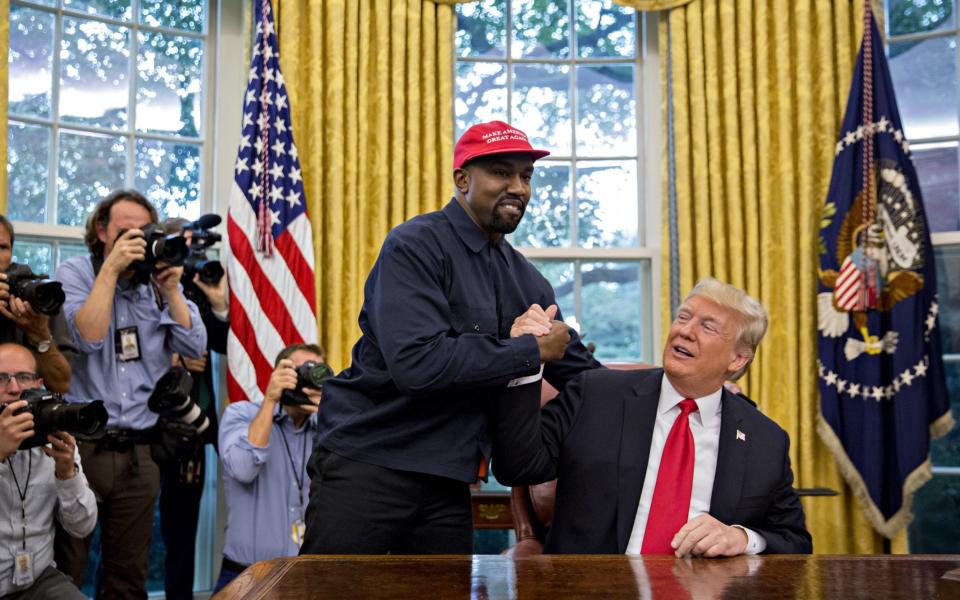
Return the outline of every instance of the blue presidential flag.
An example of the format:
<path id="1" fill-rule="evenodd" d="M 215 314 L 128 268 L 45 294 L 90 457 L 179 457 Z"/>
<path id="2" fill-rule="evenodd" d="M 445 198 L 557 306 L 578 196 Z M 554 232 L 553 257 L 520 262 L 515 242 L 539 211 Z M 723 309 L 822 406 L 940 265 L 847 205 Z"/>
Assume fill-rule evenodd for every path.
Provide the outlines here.
<path id="1" fill-rule="evenodd" d="M 909 523 L 911 495 L 931 477 L 929 450 L 931 439 L 947 433 L 953 426 L 945 380 L 937 318 L 938 308 L 933 251 L 917 178 L 903 130 L 880 37 L 870 18 L 858 59 L 844 119 L 836 147 L 831 182 L 821 218 L 818 300 L 818 376 L 820 396 L 819 433 L 837 460 L 844 477 L 864 507 L 871 524 L 884 536 L 893 537 Z"/>

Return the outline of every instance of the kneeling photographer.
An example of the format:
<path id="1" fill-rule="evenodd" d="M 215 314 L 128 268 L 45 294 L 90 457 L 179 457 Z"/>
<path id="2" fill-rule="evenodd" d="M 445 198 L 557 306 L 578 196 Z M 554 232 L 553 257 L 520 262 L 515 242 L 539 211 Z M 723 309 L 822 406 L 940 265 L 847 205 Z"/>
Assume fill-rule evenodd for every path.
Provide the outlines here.
<path id="1" fill-rule="evenodd" d="M 174 368 L 182 367 L 192 375 L 192 384 L 188 390 L 189 397 L 205 418 L 207 423 L 202 432 L 203 442 L 217 446 L 218 403 L 214 393 L 211 352 L 225 354 L 229 327 L 227 280 L 221 263 L 208 257 L 207 250 L 221 239 L 221 235 L 210 230 L 220 224 L 221 218 L 214 214 L 206 214 L 194 221 L 173 217 L 162 222 L 167 235 L 181 234 L 185 239 L 190 250 L 185 260 L 181 281 L 185 297 L 196 303 L 207 334 L 207 347 L 202 356 L 196 359 L 174 356 Z M 193 450 L 161 466 L 160 517 L 162 534 L 167 551 L 164 560 L 164 590 L 167 600 L 193 600 L 193 590 L 196 537 L 204 482 L 206 445 L 196 443 Z"/>
<path id="2" fill-rule="evenodd" d="M 90 534 L 96 525 L 97 515 L 96 500 L 82 470 L 74 436 L 57 428 L 69 429 L 78 434 L 94 435 L 105 427 L 106 413 L 101 402 L 82 406 L 67 404 L 57 394 L 41 390 L 44 381 L 37 374 L 36 362 L 30 350 L 20 344 L 0 343 L 0 479 L 6 483 L 0 486 L 0 513 L 9 516 L 0 520 L 0 596 L 5 597 L 10 594 L 32 598 L 82 599 L 86 598 L 67 576 L 53 566 L 55 518 L 70 534 L 80 537 Z"/>
<path id="3" fill-rule="evenodd" d="M 38 364 L 38 371 L 51 391 L 63 393 L 68 390 L 71 374 L 69 362 L 61 351 L 70 347 L 59 347 L 66 343 L 66 326 L 60 309 L 64 301 L 62 286 L 57 282 L 45 280 L 46 275 L 35 274 L 29 265 L 12 263 L 14 236 L 13 224 L 4 216 L 0 215 L 0 343 L 13 342 L 26 346 L 31 349 Z"/>
<path id="4" fill-rule="evenodd" d="M 321 384 L 332 372 L 324 362 L 324 350 L 315 344 L 295 344 L 283 349 L 278 355 L 263 398 L 234 403 L 227 407 L 221 420 L 219 438 L 227 516 L 223 563 L 214 593 L 225 586 L 249 565 L 261 560 L 297 555 L 302 541 L 309 488 L 306 464 L 313 449 L 317 426 L 316 415 L 321 398 Z"/>

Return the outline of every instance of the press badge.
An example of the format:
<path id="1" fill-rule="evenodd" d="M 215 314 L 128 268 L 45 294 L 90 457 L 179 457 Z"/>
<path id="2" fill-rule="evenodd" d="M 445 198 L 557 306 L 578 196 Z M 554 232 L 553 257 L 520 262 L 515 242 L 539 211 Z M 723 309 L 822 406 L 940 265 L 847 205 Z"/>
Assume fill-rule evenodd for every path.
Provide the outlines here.
<path id="1" fill-rule="evenodd" d="M 138 330 L 136 326 L 121 328 L 116 331 L 115 347 L 118 358 L 122 361 L 128 361 L 139 360 L 141 357 L 139 343 Z"/>
<path id="2" fill-rule="evenodd" d="M 302 545 L 305 533 L 305 525 L 303 519 L 297 519 L 292 523 L 291 530 L 291 540 L 299 547 L 303 546 Z"/>
<path id="3" fill-rule="evenodd" d="M 16 552 L 14 564 L 13 585 L 20 587 L 32 585 L 34 580 L 32 554 L 33 553 L 25 551 Z"/>

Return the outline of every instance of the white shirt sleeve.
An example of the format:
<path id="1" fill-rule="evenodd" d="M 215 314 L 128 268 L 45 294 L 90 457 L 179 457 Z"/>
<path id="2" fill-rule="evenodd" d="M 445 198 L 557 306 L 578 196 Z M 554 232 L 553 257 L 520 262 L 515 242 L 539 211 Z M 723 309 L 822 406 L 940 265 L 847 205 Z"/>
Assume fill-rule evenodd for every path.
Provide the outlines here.
<path id="1" fill-rule="evenodd" d="M 732 525 L 746 532 L 748 540 L 746 548 L 744 552 L 745 555 L 756 555 L 762 553 L 766 548 L 767 544 L 765 538 L 758 533 L 750 529 L 740 525 Z"/>

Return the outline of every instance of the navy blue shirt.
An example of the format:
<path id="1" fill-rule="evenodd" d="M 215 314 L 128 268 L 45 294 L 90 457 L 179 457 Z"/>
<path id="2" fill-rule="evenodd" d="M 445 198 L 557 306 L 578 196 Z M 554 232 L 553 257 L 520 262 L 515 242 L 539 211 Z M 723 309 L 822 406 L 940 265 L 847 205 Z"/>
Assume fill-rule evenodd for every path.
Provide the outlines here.
<path id="1" fill-rule="evenodd" d="M 533 336 L 508 337 L 512 322 L 535 302 L 546 308 L 556 302 L 553 289 L 534 267 L 504 239 L 492 243 L 454 199 L 443 210 L 417 216 L 390 231 L 365 285 L 365 297 L 359 320 L 362 336 L 353 349 L 351 366 L 325 383 L 319 414 L 319 445 L 352 459 L 394 469 L 426 473 L 469 482 L 476 481 L 479 460 L 490 453 L 486 415 L 490 394 L 513 379 L 539 372 L 539 348 Z M 558 390 L 582 370 L 600 367 L 572 330 L 572 339 L 563 359 L 546 364 L 544 375 Z"/>

